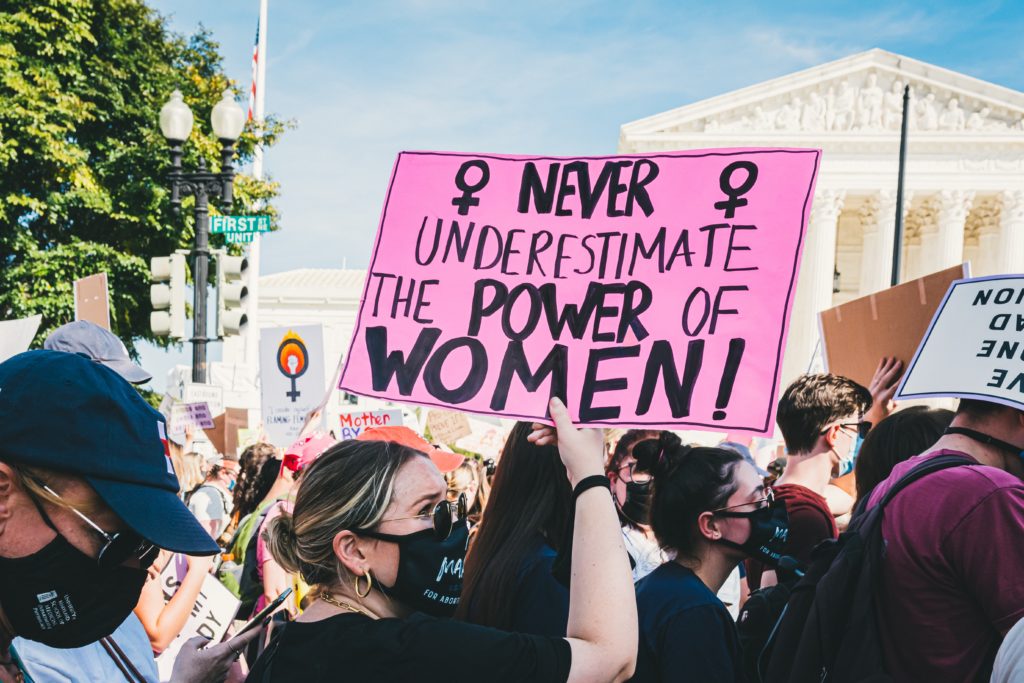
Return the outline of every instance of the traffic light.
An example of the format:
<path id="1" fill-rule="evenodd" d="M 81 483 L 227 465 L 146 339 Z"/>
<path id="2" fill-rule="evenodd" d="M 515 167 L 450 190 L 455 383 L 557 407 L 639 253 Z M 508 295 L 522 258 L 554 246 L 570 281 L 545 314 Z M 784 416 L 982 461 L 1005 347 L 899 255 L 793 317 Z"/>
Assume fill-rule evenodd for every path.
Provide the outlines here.
<path id="1" fill-rule="evenodd" d="M 186 318 L 185 303 L 185 255 L 178 253 L 165 257 L 155 257 L 151 259 L 151 281 L 158 284 L 151 284 L 150 296 L 153 309 L 150 318 L 150 324 L 153 335 L 164 336 L 179 340 L 185 338 L 185 322 Z"/>
<path id="2" fill-rule="evenodd" d="M 227 255 L 224 250 L 214 250 L 216 260 L 218 303 L 218 337 L 238 335 L 244 331 L 248 323 L 246 311 L 248 295 L 247 281 L 248 262 L 245 257 Z"/>

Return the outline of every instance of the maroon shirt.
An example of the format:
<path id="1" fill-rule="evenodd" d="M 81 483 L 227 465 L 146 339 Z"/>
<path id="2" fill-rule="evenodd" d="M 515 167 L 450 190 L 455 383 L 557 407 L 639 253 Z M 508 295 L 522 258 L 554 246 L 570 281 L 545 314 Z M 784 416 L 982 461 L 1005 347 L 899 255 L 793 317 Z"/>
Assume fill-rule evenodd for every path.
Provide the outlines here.
<path id="1" fill-rule="evenodd" d="M 806 487 L 796 484 L 785 484 L 772 487 L 777 501 L 785 501 L 789 522 L 788 540 L 782 554 L 791 556 L 804 563 L 808 562 L 812 550 L 820 541 L 838 537 L 838 530 L 833 516 L 824 497 Z M 760 587 L 763 572 L 768 568 L 760 561 L 751 559 L 746 561 L 748 584 L 752 591 Z"/>
<path id="2" fill-rule="evenodd" d="M 887 668 L 896 681 L 957 681 L 988 680 L 1002 636 L 1024 615 L 1024 500 L 1024 482 L 1003 470 L 978 464 L 954 467 L 930 474 L 907 487 L 887 506 L 882 526 L 885 547 L 878 600 L 881 634 Z M 889 478 L 873 490 L 869 504 L 875 504 L 898 478 L 924 459 L 945 454 L 968 455 L 956 451 L 942 450 L 915 457 L 896 466 Z"/>

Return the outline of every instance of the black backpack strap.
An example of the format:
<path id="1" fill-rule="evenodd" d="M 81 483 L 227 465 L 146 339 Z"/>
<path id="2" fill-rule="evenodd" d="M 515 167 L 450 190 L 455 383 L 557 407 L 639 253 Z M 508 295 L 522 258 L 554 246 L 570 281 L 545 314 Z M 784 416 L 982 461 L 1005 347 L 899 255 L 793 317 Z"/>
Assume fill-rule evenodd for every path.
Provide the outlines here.
<path id="1" fill-rule="evenodd" d="M 896 482 L 892 486 L 876 506 L 883 508 L 887 506 L 895 496 L 905 488 L 923 477 L 938 471 L 958 466 L 979 464 L 975 459 L 966 456 L 958 455 L 944 455 L 932 457 L 913 468 Z"/>

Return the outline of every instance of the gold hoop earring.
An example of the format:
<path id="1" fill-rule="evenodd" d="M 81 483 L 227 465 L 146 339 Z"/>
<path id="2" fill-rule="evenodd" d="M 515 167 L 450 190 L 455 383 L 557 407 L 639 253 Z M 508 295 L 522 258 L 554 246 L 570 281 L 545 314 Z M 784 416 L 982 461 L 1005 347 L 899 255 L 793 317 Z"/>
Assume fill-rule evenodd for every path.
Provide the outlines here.
<path id="1" fill-rule="evenodd" d="M 361 599 L 368 596 L 372 588 L 373 583 L 372 576 L 368 568 L 364 573 L 363 577 L 357 575 L 354 579 L 354 589 L 357 596 Z M 359 584 L 360 586 L 360 579 L 365 577 L 367 582 L 365 592 L 360 591 Z"/>

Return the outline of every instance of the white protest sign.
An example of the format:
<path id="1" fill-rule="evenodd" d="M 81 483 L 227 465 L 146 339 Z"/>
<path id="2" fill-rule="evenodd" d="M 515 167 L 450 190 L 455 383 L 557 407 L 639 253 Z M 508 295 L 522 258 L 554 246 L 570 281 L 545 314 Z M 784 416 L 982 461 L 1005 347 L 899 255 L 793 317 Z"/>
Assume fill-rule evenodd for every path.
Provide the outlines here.
<path id="1" fill-rule="evenodd" d="M 323 341 L 323 330 L 321 325 L 278 328 L 265 328 L 260 331 L 260 349 L 261 407 L 265 433 L 272 444 L 287 447 L 298 437 L 311 411 L 319 406 L 323 398 L 326 385 L 325 357 Z"/>
<path id="2" fill-rule="evenodd" d="M 169 408 L 168 432 L 172 434 L 183 434 L 189 426 L 200 429 L 214 428 L 214 423 L 208 403 L 204 402 L 191 403 L 173 402 Z"/>
<path id="3" fill-rule="evenodd" d="M 188 621 L 178 638 L 187 640 L 198 634 L 217 642 L 223 636 L 238 610 L 240 601 L 212 575 L 208 574 L 204 578 L 203 585 Z M 182 555 L 176 554 L 161 573 L 161 583 L 166 601 L 170 599 L 178 589 L 187 571 L 187 559 Z"/>
<path id="4" fill-rule="evenodd" d="M 41 321 L 41 315 L 36 315 L 27 318 L 4 321 L 0 321 L 0 362 L 20 353 L 27 351 L 37 331 Z"/>
<path id="5" fill-rule="evenodd" d="M 953 283 L 939 307 L 923 340 L 901 383 L 895 398 L 950 397 L 974 399 L 998 403 L 1024 410 L 1024 275 L 1002 275 L 960 280 Z"/>
<path id="6" fill-rule="evenodd" d="M 181 400 L 187 404 L 192 404 L 204 402 L 208 405 L 211 416 L 215 416 L 224 412 L 225 407 L 224 405 L 223 388 L 217 385 L 190 383 L 184 384 L 183 393 Z"/>
<path id="7" fill-rule="evenodd" d="M 401 409 L 385 409 L 380 410 L 344 413 L 340 415 L 340 431 L 338 435 L 340 440 L 356 439 L 366 428 L 403 425 L 403 417 Z"/>
<path id="8" fill-rule="evenodd" d="M 184 642 L 198 635 L 205 637 L 215 643 L 220 641 L 237 613 L 240 601 L 212 575 L 206 574 L 202 587 L 187 622 L 181 632 L 162 653 L 158 660 L 162 673 L 166 664 L 168 671 L 175 657 Z M 187 571 L 187 561 L 184 555 L 175 554 L 161 574 L 160 579 L 165 601 L 169 600 L 178 589 Z"/>

